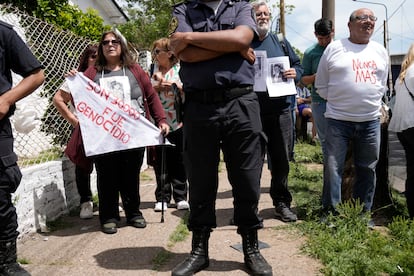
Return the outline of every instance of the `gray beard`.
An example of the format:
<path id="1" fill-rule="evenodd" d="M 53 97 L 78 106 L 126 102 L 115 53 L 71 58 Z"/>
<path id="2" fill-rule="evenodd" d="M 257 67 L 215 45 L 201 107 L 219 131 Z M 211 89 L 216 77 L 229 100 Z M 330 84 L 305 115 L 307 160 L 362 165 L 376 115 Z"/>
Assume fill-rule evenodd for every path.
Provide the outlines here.
<path id="1" fill-rule="evenodd" d="M 260 37 L 262 37 L 266 36 L 269 30 L 268 26 L 257 26 L 257 30 Z"/>

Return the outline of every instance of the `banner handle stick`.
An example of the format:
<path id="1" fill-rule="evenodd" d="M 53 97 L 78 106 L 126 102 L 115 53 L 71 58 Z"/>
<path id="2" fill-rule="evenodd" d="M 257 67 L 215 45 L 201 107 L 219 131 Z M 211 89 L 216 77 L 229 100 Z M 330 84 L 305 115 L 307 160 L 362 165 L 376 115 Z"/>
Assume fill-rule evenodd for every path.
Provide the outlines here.
<path id="1" fill-rule="evenodd" d="M 162 138 L 161 151 L 161 194 L 161 223 L 164 223 L 164 204 L 165 196 L 164 192 L 166 179 L 166 170 L 165 165 L 166 159 L 165 154 L 165 137 L 164 134 Z"/>

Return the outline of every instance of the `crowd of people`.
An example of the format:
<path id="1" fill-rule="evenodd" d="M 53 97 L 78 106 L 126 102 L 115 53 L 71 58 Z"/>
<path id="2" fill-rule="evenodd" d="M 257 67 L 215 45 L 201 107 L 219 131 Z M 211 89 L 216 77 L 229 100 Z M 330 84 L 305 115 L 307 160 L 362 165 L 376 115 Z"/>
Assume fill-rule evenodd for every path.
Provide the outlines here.
<path id="1" fill-rule="evenodd" d="M 191 254 L 173 269 L 172 275 L 191 275 L 209 266 L 208 246 L 211 233 L 217 226 L 215 207 L 218 185 L 218 167 L 222 151 L 234 200 L 233 222 L 241 238 L 245 265 L 253 275 L 272 275 L 272 268 L 259 251 L 258 232 L 263 226 L 263 219 L 259 216 L 260 180 L 266 154 L 271 177 L 270 196 L 273 202 L 275 217 L 285 222 L 294 222 L 298 219 L 292 207 L 293 198 L 288 185 L 289 163 L 292 159 L 295 132 L 293 110 L 296 92 L 272 96 L 270 87 L 263 85 L 256 89 L 255 72 L 259 68 L 278 65 L 281 82 L 291 82 L 301 89 L 309 89 L 307 94 L 297 97 L 297 115 L 309 117 L 313 123 L 312 138 L 317 136 L 321 144 L 324 166 L 322 195 L 323 219 L 329 214 L 337 214 L 336 208 L 341 202 L 342 177 L 347 151 L 352 151 L 356 170 L 352 197 L 363 204 L 363 213 L 370 214 L 376 185 L 376 165 L 379 159 L 380 137 L 380 120 L 382 100 L 387 90 L 389 60 L 385 47 L 371 40 L 377 18 L 371 10 L 364 8 L 353 11 L 348 20 L 349 37 L 335 40 L 332 21 L 323 17 L 314 22 L 314 32 L 317 42 L 305 51 L 302 63 L 287 39 L 270 32 L 270 11 L 266 1 L 199 1 L 175 4 L 172 15 L 171 35 L 154 41 L 152 47 L 153 70 L 146 72 L 132 58 L 126 40 L 116 29 L 103 33 L 97 45 L 89 45 L 81 55 L 78 69 L 67 72 L 70 78 L 81 72 L 90 80 L 129 104 L 141 115 L 151 120 L 159 129 L 160 134 L 172 144 L 162 142 L 160 146 L 148 147 L 149 155 L 156 177 L 155 202 L 154 211 L 163 211 L 173 206 L 180 210 L 189 210 L 188 228 L 192 233 Z M 35 90 L 44 81 L 43 68 L 9 25 L 0 22 L 1 47 L 5 66 L 0 73 L 0 214 L 1 220 L 0 243 L 1 273 L 8 275 L 15 271 L 25 272 L 16 260 L 17 216 L 10 197 L 20 182 L 21 176 L 13 149 L 13 140 L 9 118 L 13 113 L 15 103 Z M 114 151 L 91 157 L 96 168 L 101 230 L 107 234 L 115 234 L 120 220 L 119 197 L 121 198 L 127 224 L 137 228 L 146 228 L 146 222 L 140 209 L 139 175 L 144 156 L 145 146 L 130 149 Z M 413 155 L 414 146 L 411 141 L 414 119 L 409 110 L 414 105 L 414 75 L 413 71 L 414 49 L 412 45 L 404 60 L 396 89 L 396 103 L 389 129 L 396 132 L 406 152 L 407 164 L 406 198 L 410 217 L 414 216 Z M 93 206 L 90 185 L 90 172 L 76 165 L 76 181 L 80 199 L 80 219 L 93 217 Z M 75 101 L 66 81 L 54 95 L 53 102 L 62 116 L 74 127 L 80 123 L 77 112 L 67 106 Z M 10 69 L 22 75 L 24 80 L 12 87 Z M 264 53 L 268 60 L 260 60 L 260 66 L 254 66 L 258 53 Z M 269 63 L 276 58 L 286 58 L 287 64 Z"/>

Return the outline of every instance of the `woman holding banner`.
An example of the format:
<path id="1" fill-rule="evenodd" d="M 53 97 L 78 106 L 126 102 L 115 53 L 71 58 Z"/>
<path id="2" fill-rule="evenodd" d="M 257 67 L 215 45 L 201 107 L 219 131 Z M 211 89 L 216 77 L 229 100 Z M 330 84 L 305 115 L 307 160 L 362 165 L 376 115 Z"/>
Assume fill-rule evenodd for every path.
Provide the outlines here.
<path id="1" fill-rule="evenodd" d="M 169 128 L 163 108 L 156 92 L 153 88 L 147 74 L 133 59 L 128 49 L 125 38 L 116 30 L 103 33 L 98 48 L 98 58 L 95 66 L 89 67 L 84 74 L 89 78 L 122 101 L 135 109 L 143 115 L 151 116 L 164 136 L 168 134 Z M 97 183 L 99 202 L 99 216 L 102 232 L 109 234 L 117 233 L 117 228 L 120 218 L 118 206 L 120 193 L 128 225 L 138 228 L 146 228 L 146 222 L 139 208 L 140 204 L 139 188 L 139 173 L 143 160 L 145 147 L 121 150 L 94 156 L 94 160 L 97 173 Z M 116 91 L 111 91 L 114 82 L 117 82 Z"/>
<path id="2" fill-rule="evenodd" d="M 93 217 L 93 209 L 92 194 L 90 184 L 90 172 L 85 170 L 82 166 L 76 164 L 75 171 L 77 189 L 80 197 L 80 219 L 89 219 Z M 79 122 L 79 121 L 75 113 L 68 107 L 68 103 L 73 101 L 67 82 L 65 81 L 53 97 L 53 103 L 54 105 L 64 119 L 65 118 L 74 128 Z M 77 70 L 80 72 L 84 72 L 88 67 L 94 65 L 97 57 L 97 45 L 88 45 L 81 55 L 79 65 Z"/>

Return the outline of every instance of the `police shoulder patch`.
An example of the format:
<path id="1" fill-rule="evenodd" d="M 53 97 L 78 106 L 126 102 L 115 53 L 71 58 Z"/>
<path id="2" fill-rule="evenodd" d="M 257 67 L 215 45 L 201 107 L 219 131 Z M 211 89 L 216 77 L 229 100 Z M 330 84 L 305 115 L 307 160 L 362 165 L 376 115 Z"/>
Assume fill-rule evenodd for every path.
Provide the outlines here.
<path id="1" fill-rule="evenodd" d="M 191 1 L 187 0 L 183 0 L 185 1 L 180 1 L 176 3 L 174 2 L 176 1 L 173 1 L 173 5 L 172 6 L 174 7 L 179 5 L 184 4 Z"/>
<path id="2" fill-rule="evenodd" d="M 169 24 L 168 34 L 171 35 L 175 32 L 178 26 L 178 18 L 174 16 L 170 21 Z"/>

